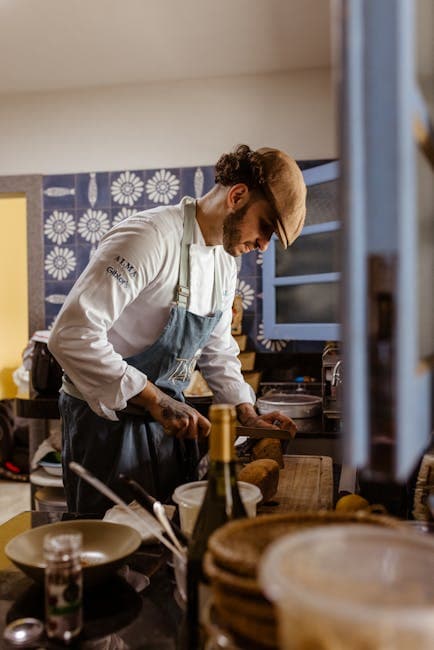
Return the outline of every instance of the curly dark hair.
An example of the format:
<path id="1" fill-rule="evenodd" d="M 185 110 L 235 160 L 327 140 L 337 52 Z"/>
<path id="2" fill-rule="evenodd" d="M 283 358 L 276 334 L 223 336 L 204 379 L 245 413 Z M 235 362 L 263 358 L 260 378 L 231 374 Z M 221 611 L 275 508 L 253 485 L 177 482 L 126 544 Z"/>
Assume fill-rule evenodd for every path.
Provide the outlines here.
<path id="1" fill-rule="evenodd" d="M 245 183 L 250 190 L 262 189 L 261 188 L 265 181 L 261 160 L 261 156 L 244 144 L 241 144 L 236 147 L 233 153 L 223 154 L 216 163 L 215 170 L 215 182 L 224 186 L 231 186 L 240 183 Z"/>

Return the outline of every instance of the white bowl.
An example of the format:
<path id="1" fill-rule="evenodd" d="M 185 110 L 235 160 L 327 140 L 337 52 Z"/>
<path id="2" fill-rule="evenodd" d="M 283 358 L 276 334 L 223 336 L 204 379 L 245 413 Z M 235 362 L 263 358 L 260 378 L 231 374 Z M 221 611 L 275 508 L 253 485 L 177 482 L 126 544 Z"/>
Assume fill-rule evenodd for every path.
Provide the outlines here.
<path id="1" fill-rule="evenodd" d="M 81 532 L 83 544 L 80 556 L 83 563 L 83 576 L 85 585 L 95 584 L 101 581 L 116 570 L 137 550 L 141 543 L 141 538 L 138 532 L 129 526 L 98 520 L 78 520 L 62 521 L 32 528 L 16 536 L 8 542 L 4 550 L 5 555 L 20 569 L 35 581 L 43 583 L 45 570 L 45 561 L 43 547 L 44 538 L 47 533 L 52 535 Z"/>
<path id="2" fill-rule="evenodd" d="M 174 502 L 178 504 L 181 528 L 187 535 L 191 535 L 204 497 L 208 481 L 197 481 L 184 484 L 176 488 L 172 496 Z M 239 481 L 238 484 L 241 498 L 245 507 L 248 516 L 253 518 L 256 514 L 256 508 L 257 504 L 262 498 L 262 493 L 258 487 L 247 482 Z"/>
<path id="3" fill-rule="evenodd" d="M 56 476 L 62 476 L 62 467 L 61 463 L 53 463 L 46 461 L 40 461 L 38 464 L 49 474 Z"/>

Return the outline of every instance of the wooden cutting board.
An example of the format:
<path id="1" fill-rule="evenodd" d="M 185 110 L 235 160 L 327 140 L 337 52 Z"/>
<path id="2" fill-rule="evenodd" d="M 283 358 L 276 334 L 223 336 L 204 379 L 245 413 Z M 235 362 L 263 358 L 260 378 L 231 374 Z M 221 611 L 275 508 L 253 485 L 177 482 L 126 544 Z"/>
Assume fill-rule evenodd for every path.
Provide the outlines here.
<path id="1" fill-rule="evenodd" d="M 277 494 L 269 505 L 263 505 L 258 508 L 258 514 L 273 513 L 283 513 L 291 511 L 314 510 L 333 510 L 333 465 L 332 458 L 327 456 L 293 455 L 284 455 L 284 468 L 281 469 Z"/>

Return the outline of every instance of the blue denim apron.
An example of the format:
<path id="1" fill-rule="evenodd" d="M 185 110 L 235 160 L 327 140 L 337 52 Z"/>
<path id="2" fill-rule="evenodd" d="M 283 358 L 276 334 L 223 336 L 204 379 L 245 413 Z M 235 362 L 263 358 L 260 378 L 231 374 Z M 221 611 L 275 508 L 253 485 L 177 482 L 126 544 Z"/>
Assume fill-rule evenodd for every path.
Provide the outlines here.
<path id="1" fill-rule="evenodd" d="M 77 512 L 101 513 L 113 504 L 69 470 L 69 462 L 73 460 L 83 465 L 129 502 L 131 497 L 117 478 L 120 473 L 124 473 L 137 481 L 150 493 L 165 502 L 178 484 L 197 479 L 198 449 L 196 440 L 180 440 L 165 434 L 161 425 L 143 414 L 137 415 L 126 410 L 118 413 L 119 421 L 107 420 L 94 413 L 85 401 L 69 395 L 61 391 L 59 405 L 63 427 L 63 448 L 62 452 L 63 472 L 68 509 Z M 168 321 L 160 336 L 147 350 L 125 359 L 128 363 L 142 371 L 163 391 L 179 401 L 184 401 L 183 390 L 188 386 L 198 355 L 221 317 L 221 281 L 215 263 L 214 284 L 214 303 L 217 309 L 211 316 L 200 316 L 188 311 L 189 295 L 189 246 L 193 238 L 196 208 L 194 200 L 187 197 L 183 200 L 184 226 L 181 248 L 179 283 Z"/>

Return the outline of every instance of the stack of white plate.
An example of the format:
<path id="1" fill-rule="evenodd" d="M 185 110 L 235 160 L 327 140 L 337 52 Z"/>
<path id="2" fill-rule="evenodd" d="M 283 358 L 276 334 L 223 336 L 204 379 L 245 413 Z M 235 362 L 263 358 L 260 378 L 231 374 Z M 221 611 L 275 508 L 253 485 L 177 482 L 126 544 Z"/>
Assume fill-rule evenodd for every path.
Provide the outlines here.
<path id="1" fill-rule="evenodd" d="M 42 460 L 37 464 L 40 466 L 49 474 L 55 476 L 62 476 L 62 467 L 61 463 L 50 462 Z"/>
<path id="2" fill-rule="evenodd" d="M 67 511 L 65 495 L 63 488 L 49 487 L 40 487 L 35 493 L 35 508 L 39 511 L 50 511 L 63 512 Z"/>
<path id="3" fill-rule="evenodd" d="M 30 480 L 33 484 L 39 486 L 34 495 L 36 511 L 57 511 L 66 512 L 67 508 L 62 479 L 62 467 L 61 463 L 52 462 L 41 460 L 38 464 L 38 469 L 31 473 Z"/>

